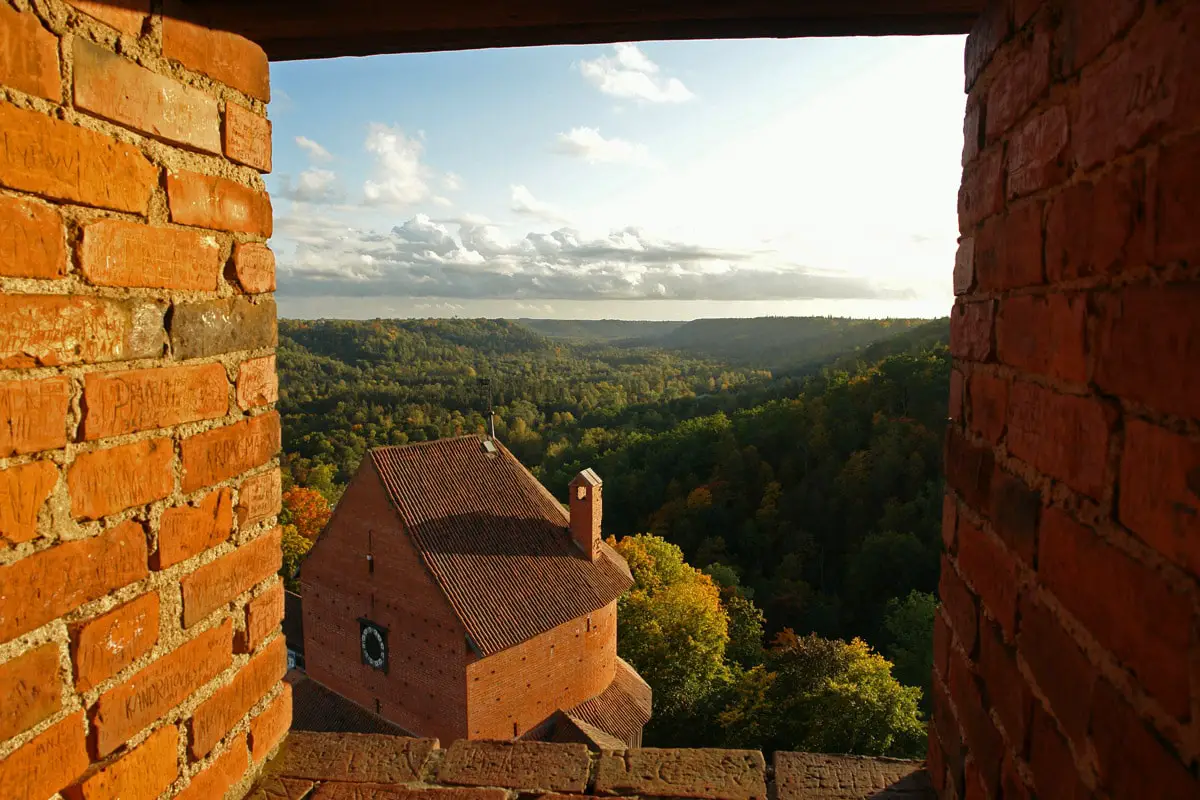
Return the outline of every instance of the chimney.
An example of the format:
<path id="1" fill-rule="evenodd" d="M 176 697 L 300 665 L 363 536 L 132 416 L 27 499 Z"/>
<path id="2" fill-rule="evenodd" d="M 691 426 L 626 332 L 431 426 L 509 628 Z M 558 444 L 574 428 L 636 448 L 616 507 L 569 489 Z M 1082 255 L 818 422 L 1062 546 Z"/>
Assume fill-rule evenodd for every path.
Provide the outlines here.
<path id="1" fill-rule="evenodd" d="M 588 558 L 594 562 L 600 554 L 602 504 L 601 493 L 602 481 L 592 469 L 588 468 L 579 473 L 569 484 L 569 503 L 570 531 L 572 539 Z"/>

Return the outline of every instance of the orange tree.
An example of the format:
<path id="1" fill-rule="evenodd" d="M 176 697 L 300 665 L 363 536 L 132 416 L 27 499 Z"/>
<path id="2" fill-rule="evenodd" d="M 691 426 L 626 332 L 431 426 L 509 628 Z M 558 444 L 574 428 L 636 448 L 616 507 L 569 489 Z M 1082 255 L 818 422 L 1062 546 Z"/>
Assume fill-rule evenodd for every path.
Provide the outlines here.
<path id="1" fill-rule="evenodd" d="M 281 523 L 294 525 L 300 535 L 312 540 L 320 534 L 332 514 L 332 510 L 328 502 L 320 492 L 306 487 L 294 487 L 283 494 L 282 501 Z"/>

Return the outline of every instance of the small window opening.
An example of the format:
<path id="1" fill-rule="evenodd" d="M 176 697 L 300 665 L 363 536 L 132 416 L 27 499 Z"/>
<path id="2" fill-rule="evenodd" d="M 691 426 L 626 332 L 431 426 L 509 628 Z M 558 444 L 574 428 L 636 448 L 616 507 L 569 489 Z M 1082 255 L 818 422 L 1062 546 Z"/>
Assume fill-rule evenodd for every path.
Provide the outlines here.
<path id="1" fill-rule="evenodd" d="M 380 699 L 376 698 L 375 701 L 375 710 L 377 714 L 381 714 L 381 703 Z"/>
<path id="2" fill-rule="evenodd" d="M 586 631 L 589 632 L 592 630 L 592 622 L 591 617 L 589 614 L 586 619 Z"/>
<path id="3" fill-rule="evenodd" d="M 519 736 L 518 723 L 514 721 L 513 726 L 513 735 L 515 739 Z"/>

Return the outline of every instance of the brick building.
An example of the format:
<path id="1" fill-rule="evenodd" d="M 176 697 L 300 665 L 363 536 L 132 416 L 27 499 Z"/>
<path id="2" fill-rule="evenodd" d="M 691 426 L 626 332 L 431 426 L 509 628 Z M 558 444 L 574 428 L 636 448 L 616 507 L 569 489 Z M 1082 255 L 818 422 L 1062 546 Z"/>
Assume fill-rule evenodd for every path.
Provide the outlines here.
<path id="1" fill-rule="evenodd" d="M 571 481 L 569 512 L 498 441 L 478 435 L 371 450 L 303 564 L 301 575 L 306 673 L 313 680 L 413 734 L 441 738 L 536 738 L 635 745 L 650 714 L 650 689 L 616 653 L 616 600 L 633 582 L 624 559 L 601 539 L 601 480 L 589 469 Z"/>

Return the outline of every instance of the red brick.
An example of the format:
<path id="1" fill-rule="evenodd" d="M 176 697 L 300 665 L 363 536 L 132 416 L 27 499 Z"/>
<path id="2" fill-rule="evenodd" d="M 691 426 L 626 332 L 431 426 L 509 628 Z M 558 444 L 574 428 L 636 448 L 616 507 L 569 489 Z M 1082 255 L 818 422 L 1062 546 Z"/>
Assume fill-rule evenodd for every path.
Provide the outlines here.
<path id="1" fill-rule="evenodd" d="M 964 61 L 966 81 L 966 92 L 970 90 L 979 76 L 990 62 L 998 49 L 1012 32 L 1009 4 L 993 2 L 982 4 L 981 12 L 975 21 L 966 41 L 964 49 Z"/>
<path id="2" fill-rule="evenodd" d="M 993 334 L 995 305 L 993 301 L 967 302 L 960 300 L 952 307 L 950 329 L 950 352 L 956 358 L 971 361 L 989 361 L 993 354 Z"/>
<path id="3" fill-rule="evenodd" d="M 224 753 L 193 777 L 186 787 L 176 796 L 176 800 L 208 800 L 225 797 L 229 789 L 241 779 L 249 766 L 245 736 L 235 738 Z"/>
<path id="4" fill-rule="evenodd" d="M 1011 640 L 1015 634 L 1017 593 L 1017 568 L 1011 554 L 1002 545 L 976 526 L 964 520 L 960 521 L 958 559 L 959 566 L 967 580 L 974 586 L 984 606 L 1004 629 L 1006 639 Z"/>
<path id="5" fill-rule="evenodd" d="M 43 720 L 58 712 L 62 704 L 61 694 L 62 688 L 59 665 L 59 649 L 57 644 L 49 643 L 23 653 L 0 666 L 0 686 L 4 687 L 5 696 L 4 703 L 0 705 L 0 742 L 24 732 Z"/>
<path id="6" fill-rule="evenodd" d="M 765 800 L 767 794 L 765 782 L 766 764 L 761 752 L 749 750 L 634 748 L 623 752 L 602 751 L 596 768 L 595 791 L 597 795 L 634 794 L 653 796 L 669 795 L 714 800 Z M 460 740 L 451 745 L 439 770 L 441 782 L 486 786 L 511 786 L 546 789 L 582 794 L 588 781 L 587 751 L 582 746 L 519 741 L 514 744 Z"/>
<path id="7" fill-rule="evenodd" d="M 1005 644 L 999 629 L 991 623 L 984 623 L 980 633 L 980 654 L 978 668 L 985 694 L 986 705 L 996 710 L 1012 752 L 1024 757 L 1033 698 L 1030 690 L 1018 669 L 1015 655 L 1012 649 Z"/>
<path id="8" fill-rule="evenodd" d="M 275 263 L 275 255 L 265 244 L 253 243 L 240 243 L 234 246 L 233 261 L 236 277 L 243 290 L 252 294 L 270 292 L 276 290 Z"/>
<path id="9" fill-rule="evenodd" d="M 0 197 L 0 276 L 51 279 L 63 277 L 66 273 L 65 232 L 61 216 L 55 208 L 23 198 Z"/>
<path id="10" fill-rule="evenodd" d="M 1039 554 L 1039 572 L 1045 586 L 1057 596 L 1068 611 L 1083 623 L 1100 644 L 1115 654 L 1135 675 L 1149 694 L 1157 698 L 1168 711 L 1183 720 L 1189 713 L 1188 649 L 1190 640 L 1191 608 L 1188 599 L 1172 590 L 1161 575 L 1101 539 L 1094 531 L 1081 525 L 1053 507 L 1043 515 Z"/>
<path id="11" fill-rule="evenodd" d="M 1042 221 L 1044 205 L 1041 201 L 1027 201 L 1011 208 L 1007 215 L 993 217 L 983 224 L 976 238 L 975 253 L 975 273 L 981 291 L 996 291 L 1043 284 L 1045 280 L 1043 264 L 1043 228 Z"/>
<path id="12" fill-rule="evenodd" d="M 218 689 L 212 696 L 197 707 L 190 722 L 191 739 L 189 745 L 189 753 L 193 759 L 203 758 L 283 677 L 287 664 L 285 641 L 278 636 L 265 650 L 253 657 L 234 677 L 229 684 Z"/>
<path id="13" fill-rule="evenodd" d="M 982 124 L 983 104 L 969 97 L 964 119 L 964 145 L 960 164 L 965 167 L 971 163 L 977 157 L 982 145 Z"/>
<path id="14" fill-rule="evenodd" d="M 950 694 L 954 701 L 962 727 L 967 748 L 978 769 L 980 777 L 988 791 L 987 796 L 994 797 L 998 794 L 999 776 L 1005 750 L 1004 743 L 987 710 L 980 695 L 977 680 L 970 670 L 970 665 L 960 653 L 952 651 L 950 657 Z"/>
<path id="15" fill-rule="evenodd" d="M 958 208 L 960 232 L 969 233 L 982 220 L 1000 211 L 1004 203 L 1004 181 L 1005 175 L 1003 149 L 999 147 L 992 147 L 979 156 L 973 164 L 965 170 L 958 197 Z"/>
<path id="16" fill-rule="evenodd" d="M 1008 383 L 1004 378 L 977 372 L 971 376 L 970 386 L 971 428 L 992 443 L 998 443 L 1003 434 L 1006 422 L 1009 388 Z"/>
<path id="17" fill-rule="evenodd" d="M 169 496 L 174 488 L 174 450 L 170 439 L 153 439 L 87 453 L 79 454 L 68 470 L 67 480 L 71 501 L 71 511 L 76 518 L 97 519 L 135 506 L 139 506 Z"/>
<path id="18" fill-rule="evenodd" d="M 178 729 L 169 724 L 156 731 L 143 742 L 116 760 L 99 767 L 80 782 L 63 793 L 66 800 L 155 800 L 177 779 L 179 770 L 177 761 Z"/>
<path id="19" fill-rule="evenodd" d="M 1018 381 L 1012 386 L 1007 441 L 1009 452 L 1079 492 L 1100 499 L 1105 489 L 1110 433 L 1117 413 L 1100 401 L 1090 398 L 1062 395 L 1032 383 Z"/>
<path id="20" fill-rule="evenodd" d="M 1102 681 L 1098 686 L 1093 712 L 1092 733 L 1101 785 L 1107 788 L 1109 796 L 1116 798 L 1160 798 L 1164 800 L 1186 800 L 1200 796 L 1200 785 L 1177 754 L 1168 749 L 1110 684 Z"/>
<path id="21" fill-rule="evenodd" d="M 1033 18 L 1038 10 L 1045 4 L 1045 0 L 1016 0 L 1013 4 L 1013 18 L 1014 28 L 1017 30 L 1024 28 L 1028 21 Z"/>
<path id="22" fill-rule="evenodd" d="M 1124 450 L 1121 466 L 1119 515 L 1121 522 L 1151 547 L 1200 578 L 1200 444 L 1139 420 L 1129 420 L 1126 425 Z"/>
<path id="23" fill-rule="evenodd" d="M 58 37 L 43 27 L 36 15 L 29 11 L 19 12 L 7 5 L 0 5 L 0 84 L 56 102 L 61 101 L 61 91 L 58 46 Z"/>
<path id="24" fill-rule="evenodd" d="M 935 730 L 944 755 L 951 783 L 961 787 L 963 766 L 963 747 L 962 736 L 957 719 L 951 706 L 946 682 L 934 675 L 931 687 L 931 704 L 933 711 L 931 729 Z"/>
<path id="25" fill-rule="evenodd" d="M 180 224 L 227 231 L 240 232 L 270 237 L 272 233 L 272 210 L 270 200 L 266 194 L 228 179 L 191 172 L 168 173 L 167 181 L 168 201 L 171 220 Z"/>
<path id="26" fill-rule="evenodd" d="M 216 429 L 190 437 L 182 442 L 182 458 L 184 470 L 183 491 L 188 492 L 237 475 L 267 462 L 276 455 L 280 447 L 280 428 L 278 412 L 269 412 L 235 424 Z"/>
<path id="27" fill-rule="evenodd" d="M 946 775 L 945 753 L 933 725 L 928 725 L 928 745 L 926 759 L 926 769 L 931 783 L 936 792 L 938 797 L 944 796 L 947 784 Z"/>
<path id="28" fill-rule="evenodd" d="M 957 507 L 957 501 L 951 493 L 946 492 L 943 499 L 942 524 L 942 536 L 946 551 L 953 552 L 956 541 Z"/>
<path id="29" fill-rule="evenodd" d="M 183 626 L 188 628 L 205 618 L 211 613 L 277 572 L 281 568 L 280 532 L 278 528 L 265 534 L 187 575 L 181 580 L 183 601 Z"/>
<path id="30" fill-rule="evenodd" d="M 23 110 L 7 104 L 0 104 L 0 129 L 5 132 L 4 145 L 0 150 L 0 185 L 10 188 L 86 205 L 144 214 L 152 191 L 157 184 L 158 170 L 134 147 L 34 111 Z"/>
<path id="31" fill-rule="evenodd" d="M 84 415 L 83 434 L 86 441 L 224 416 L 229 411 L 228 382 L 224 367 L 218 363 L 113 372 L 90 372 L 84 378 Z"/>
<path id="32" fill-rule="evenodd" d="M 236 636 L 235 647 L 238 652 L 247 653 L 252 651 L 271 634 L 279 630 L 284 614 L 284 589 L 281 579 L 249 602 L 246 607 L 245 629 Z"/>
<path id="33" fill-rule="evenodd" d="M 155 349 L 161 351 L 161 329 L 161 314 L 154 320 L 151 315 L 139 314 L 138 308 L 128 303 L 104 298 L 72 295 L 9 295 L 0 295 L 0 369 L 18 369 L 39 366 L 53 366 L 101 362 L 153 355 Z"/>
<path id="34" fill-rule="evenodd" d="M 235 161 L 255 168 L 262 172 L 270 173 L 272 166 L 271 137 L 271 123 L 267 118 L 252 111 L 237 103 L 230 101 L 226 104 L 225 123 L 223 133 L 224 155 Z"/>
<path id="35" fill-rule="evenodd" d="M 161 288 L 200 291 L 216 291 L 221 270 L 221 244 L 214 235 L 192 230 L 156 227 L 118 220 L 103 220 L 84 227 L 80 258 L 83 275 L 94 285 L 107 286 Z"/>
<path id="36" fill-rule="evenodd" d="M 1080 783 L 1079 773 L 1070 749 L 1055 725 L 1054 721 L 1038 704 L 1035 709 L 1032 726 L 1030 765 L 1034 780 L 1034 785 L 1039 797 L 1067 800 L 1082 800 L 1091 796 Z"/>
<path id="37" fill-rule="evenodd" d="M 1018 643 L 1019 652 L 1068 736 L 1080 748 L 1085 747 L 1092 693 L 1097 676 L 1096 667 L 1048 608 L 1028 595 L 1023 595 L 1021 601 L 1021 627 Z"/>
<path id="38" fill-rule="evenodd" d="M 1197 173 L 1200 162 L 1200 136 L 1192 136 L 1163 147 L 1153 168 L 1155 261 L 1161 264 L 1181 261 L 1193 266 L 1200 265 L 1200 234 L 1195 223 L 1196 215 L 1200 210 L 1200 190 L 1197 186 Z"/>
<path id="39" fill-rule="evenodd" d="M 78 712 L 62 720 L 14 751 L 0 762 L 0 800 L 26 800 L 49 797 L 64 788 L 86 770 L 89 764 L 85 737 L 83 712 Z"/>
<path id="40" fill-rule="evenodd" d="M 73 83 L 75 107 L 100 117 L 159 139 L 205 152 L 219 153 L 221 149 L 218 108 L 216 98 L 140 66 L 77 35 L 74 39 Z"/>
<path id="41" fill-rule="evenodd" d="M 91 538 L 61 543 L 0 568 L 0 585 L 6 588 L 0 596 L 0 642 L 4 642 L 41 626 L 84 604 L 140 579 L 148 574 L 144 531 L 137 523 L 127 522 Z"/>
<path id="42" fill-rule="evenodd" d="M 1100 6 L 1092 0 L 1065 0 L 1061 5 L 1062 19 L 1060 23 L 1062 56 L 1066 73 L 1073 73 L 1094 60 L 1111 43 L 1133 23 L 1142 7 L 1140 0 L 1108 0 Z"/>
<path id="43" fill-rule="evenodd" d="M 158 549 L 153 558 L 152 568 L 160 570 L 181 562 L 228 540 L 233 525 L 232 492 L 228 487 L 210 493 L 196 506 L 184 505 L 164 510 L 160 523 Z"/>
<path id="44" fill-rule="evenodd" d="M 992 521 L 994 530 L 1012 552 L 1029 566 L 1033 567 L 1036 550 L 1037 530 L 1041 507 L 1041 493 L 1030 488 L 1019 478 L 999 469 L 993 475 L 989 516 Z"/>
<path id="45" fill-rule="evenodd" d="M 265 102 L 270 100 L 268 60 L 265 52 L 254 42 L 241 36 L 191 23 L 172 15 L 166 15 L 163 22 L 163 56 L 180 62 L 187 68 L 204 74 Z"/>
<path id="46" fill-rule="evenodd" d="M 1099 316 L 1093 378 L 1101 389 L 1125 399 L 1141 402 L 1157 410 L 1190 418 L 1200 417 L 1200 371 L 1191 367 L 1200 362 L 1200 299 L 1200 284 L 1175 284 L 1162 286 L 1130 286 L 1099 298 Z"/>
<path id="47" fill-rule="evenodd" d="M 136 36 L 140 35 L 144 22 L 150 11 L 150 0 L 121 0 L 121 6 L 110 5 L 102 0 L 66 0 L 81 11 L 122 32 Z"/>
<path id="48" fill-rule="evenodd" d="M 944 679 L 948 679 L 948 660 L 953 638 L 953 633 L 943 613 L 935 610 L 933 637 L 934 666 L 938 674 Z"/>
<path id="49" fill-rule="evenodd" d="M 1001 303 L 997 326 L 997 355 L 1000 362 L 1024 371 L 1064 380 L 1082 383 L 1087 379 L 1086 335 L 1087 319 L 1087 297 L 1081 293 L 1055 293 L 1042 296 L 1024 295 L 1007 298 Z"/>
<path id="50" fill-rule="evenodd" d="M 1046 247 L 1046 265 L 1048 278 L 1053 283 L 1098 275 L 1116 274 L 1127 268 L 1140 266 L 1147 261 L 1147 236 L 1143 208 L 1145 181 L 1142 164 L 1137 163 L 1112 169 L 1094 182 L 1080 183 L 1067 187 L 1051 200 L 1047 218 Z"/>
<path id="51" fill-rule="evenodd" d="M 240 487 L 238 501 L 236 510 L 240 529 L 244 529 L 279 513 L 281 509 L 281 473 L 278 468 L 246 479 Z"/>
<path id="52" fill-rule="evenodd" d="M 956 255 L 953 276 L 953 287 L 955 295 L 967 294 L 971 291 L 975 283 L 974 256 L 974 248 L 975 240 L 971 238 L 965 238 L 960 241 Z"/>
<path id="53" fill-rule="evenodd" d="M 58 471 L 54 464 L 48 461 L 41 461 L 0 470 L 0 543 L 17 544 L 35 539 L 38 534 L 38 517 L 58 480 Z"/>
<path id="54" fill-rule="evenodd" d="M 232 661 L 232 625 L 228 619 L 219 626 L 208 630 L 151 663 L 126 682 L 102 694 L 94 706 L 93 723 L 97 749 L 101 757 L 111 753 L 138 732 L 162 718 L 197 689 L 226 669 Z"/>
<path id="55" fill-rule="evenodd" d="M 986 509 L 990 500 L 992 475 L 994 471 L 994 455 L 991 449 L 972 444 L 956 431 L 950 430 L 947 434 L 946 448 L 944 462 L 947 483 L 958 492 L 968 505 L 977 510 Z"/>
<path id="56" fill-rule="evenodd" d="M 979 620 L 977 602 L 975 597 L 959 577 L 952 564 L 947 558 L 943 556 L 940 577 L 938 594 L 950 625 L 967 654 L 973 653 L 977 641 Z"/>
<path id="57" fill-rule="evenodd" d="M 1050 35 L 1040 28 L 1021 34 L 1011 50 L 1006 52 L 998 74 L 988 90 L 985 118 L 987 140 L 991 141 L 1005 132 L 1032 107 L 1049 88 L 1050 78 Z"/>
<path id="58" fill-rule="evenodd" d="M 262 712 L 251 721 L 250 732 L 251 758 L 256 763 L 261 762 L 282 739 L 290 728 L 292 720 L 292 688 L 290 684 L 282 683 L 280 692 Z"/>
<path id="59" fill-rule="evenodd" d="M 948 412 L 950 420 L 957 422 L 963 420 L 963 400 L 965 379 L 960 371 L 952 369 L 950 379 L 950 389 L 948 405 Z"/>
<path id="60" fill-rule="evenodd" d="M 30 453 L 63 447 L 66 443 L 66 418 L 70 395 L 70 384 L 66 378 L 51 378 L 43 380 L 12 381 L 0 382 L 0 456 Z"/>
<path id="61" fill-rule="evenodd" d="M 965 767 L 965 800 L 988 800 L 987 789 L 985 785 L 984 780 L 974 760 L 967 760 Z"/>
<path id="62" fill-rule="evenodd" d="M 1013 135 L 1008 146 L 1008 174 L 1007 191 L 1010 198 L 1024 195 L 1054 186 L 1061 182 L 1068 174 L 1067 149 L 1069 138 L 1069 125 L 1067 112 L 1064 106 L 1056 106 L 1029 120 Z"/>
<path id="63" fill-rule="evenodd" d="M 150 592 L 103 615 L 71 627 L 71 645 L 76 681 L 76 689 L 80 692 L 88 692 L 150 651 L 158 641 L 160 603 L 158 593 Z"/>
<path id="64" fill-rule="evenodd" d="M 237 383 L 237 397 L 239 408 L 248 409 L 277 402 L 278 398 L 278 379 L 276 371 L 276 357 L 271 355 L 245 361 L 240 365 Z"/>

